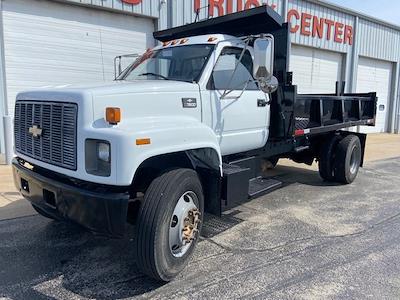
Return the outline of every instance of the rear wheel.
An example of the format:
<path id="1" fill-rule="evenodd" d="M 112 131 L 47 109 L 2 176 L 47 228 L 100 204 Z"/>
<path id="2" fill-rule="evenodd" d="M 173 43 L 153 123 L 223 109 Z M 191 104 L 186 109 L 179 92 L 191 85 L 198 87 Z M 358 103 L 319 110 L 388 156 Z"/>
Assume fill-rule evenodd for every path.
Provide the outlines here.
<path id="1" fill-rule="evenodd" d="M 320 151 L 319 162 L 318 160 L 319 173 L 322 179 L 326 180 L 327 181 L 334 181 L 335 177 L 334 176 L 334 165 L 335 153 L 336 147 L 340 139 L 338 136 L 332 136 L 331 138 L 326 140 L 323 145 Z"/>
<path id="2" fill-rule="evenodd" d="M 336 148 L 335 154 L 336 154 L 334 165 L 334 174 L 335 180 L 341 183 L 348 184 L 352 183 L 356 178 L 361 164 L 362 154 L 362 150 L 360 141 L 358 137 L 354 135 L 348 135 L 339 142 Z"/>
<path id="3" fill-rule="evenodd" d="M 267 173 L 269 170 L 273 170 L 276 166 L 278 164 L 279 158 L 274 157 L 270 157 L 272 158 L 264 159 L 261 162 L 261 168 L 262 172 L 263 172 Z M 267 176 L 269 175 L 264 175 Z"/>
<path id="4" fill-rule="evenodd" d="M 279 161 L 279 157 L 271 157 L 273 158 L 269 158 L 268 160 L 271 164 L 271 169 L 274 169 L 277 165 Z"/>
<path id="5" fill-rule="evenodd" d="M 200 233 L 203 214 L 204 201 L 202 187 L 196 172 L 189 169 L 178 169 L 163 174 L 153 181 L 146 192 L 142 205 L 139 212 L 137 230 L 136 234 L 137 238 L 137 263 L 140 270 L 151 277 L 161 281 L 170 281 L 183 270 L 195 247 Z"/>

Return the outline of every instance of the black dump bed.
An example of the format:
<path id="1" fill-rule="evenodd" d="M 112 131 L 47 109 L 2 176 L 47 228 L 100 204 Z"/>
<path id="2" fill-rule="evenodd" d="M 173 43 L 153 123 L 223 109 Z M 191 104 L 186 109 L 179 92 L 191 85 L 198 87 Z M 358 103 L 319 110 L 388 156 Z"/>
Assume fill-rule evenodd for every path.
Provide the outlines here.
<path id="1" fill-rule="evenodd" d="M 368 94 L 353 94 L 331 95 L 297 95 L 294 107 L 295 125 L 295 135 L 312 134 L 317 134 L 340 129 L 363 125 L 372 126 L 375 124 L 376 107 L 376 93 L 370 93 Z"/>
<path id="2" fill-rule="evenodd" d="M 268 6 L 264 5 L 259 7 L 198 22 L 160 31 L 154 33 L 154 38 L 162 42 L 187 37 L 206 34 L 227 34 L 239 37 L 255 35 L 262 33 L 268 33 L 273 35 L 275 39 L 275 51 L 274 76 L 279 80 L 279 89 L 272 95 L 271 109 L 270 140 L 290 140 L 293 136 L 318 134 L 361 125 L 374 126 L 375 124 L 377 98 L 375 93 L 361 94 L 346 94 L 342 92 L 337 82 L 337 94 L 325 95 L 303 95 L 297 94 L 297 87 L 292 84 L 292 74 L 288 71 L 289 67 L 290 39 L 289 27 L 280 15 Z M 336 82 L 332 82 L 333 87 Z"/>

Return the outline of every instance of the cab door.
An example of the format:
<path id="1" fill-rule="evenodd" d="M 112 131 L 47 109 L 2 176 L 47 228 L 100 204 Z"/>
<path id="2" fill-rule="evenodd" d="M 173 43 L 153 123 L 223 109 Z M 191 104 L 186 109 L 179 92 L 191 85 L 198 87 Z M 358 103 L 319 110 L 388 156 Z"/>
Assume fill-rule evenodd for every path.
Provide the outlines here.
<path id="1" fill-rule="evenodd" d="M 261 91 L 252 76 L 253 62 L 252 57 L 249 50 L 243 51 L 243 48 L 235 47 L 224 47 L 215 65 L 207 87 L 211 93 L 211 103 L 213 114 L 212 123 L 212 127 L 218 138 L 223 155 L 233 154 L 263 147 L 267 141 L 269 129 L 269 113 L 270 109 L 268 96 Z"/>

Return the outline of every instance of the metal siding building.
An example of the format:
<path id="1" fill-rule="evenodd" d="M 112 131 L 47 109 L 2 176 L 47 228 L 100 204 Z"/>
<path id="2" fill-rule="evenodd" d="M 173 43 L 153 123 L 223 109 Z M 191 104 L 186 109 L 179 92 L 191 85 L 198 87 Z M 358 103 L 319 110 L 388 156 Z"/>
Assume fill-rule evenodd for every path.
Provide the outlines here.
<path id="1" fill-rule="evenodd" d="M 306 0 L 228 1 L 220 1 L 198 0 L 197 7 L 203 8 L 199 15 L 200 19 L 206 18 L 237 11 L 244 8 L 247 2 L 254 4 L 268 4 L 289 21 L 292 27 L 290 69 L 293 73 L 294 83 L 298 85 L 298 92 L 303 93 L 334 93 L 336 81 L 346 81 L 346 92 L 364 92 L 377 91 L 378 97 L 377 127 L 370 129 L 360 129 L 366 132 L 399 132 L 400 114 L 398 86 L 399 82 L 400 42 L 400 27 L 373 18 L 348 9 L 342 8 L 324 1 Z M 175 0 L 170 2 L 169 26 L 175 26 L 193 22 L 196 17 L 195 1 Z M 211 3 L 211 8 L 206 7 Z M 220 7 L 219 2 L 223 3 Z"/>
<path id="2" fill-rule="evenodd" d="M 362 92 L 377 91 L 379 97 L 376 132 L 400 132 L 400 96 L 399 81 L 400 59 L 400 27 L 373 18 L 323 1 L 309 0 L 115 0 L 0 0 L 1 9 L 0 22 L 0 86 L 1 98 L 0 112 L 1 116 L 13 114 L 15 96 L 18 91 L 46 86 L 111 80 L 113 76 L 113 58 L 120 54 L 140 52 L 155 45 L 152 35 L 152 31 L 194 22 L 196 18 L 196 8 L 201 8 L 198 18 L 203 19 L 244 9 L 263 4 L 269 5 L 291 22 L 291 51 L 290 71 L 294 71 L 294 83 L 298 85 L 299 93 L 315 93 L 333 92 L 336 80 L 346 80 L 348 92 Z M 0 122 L 0 152 L 4 152 L 3 118 Z"/>

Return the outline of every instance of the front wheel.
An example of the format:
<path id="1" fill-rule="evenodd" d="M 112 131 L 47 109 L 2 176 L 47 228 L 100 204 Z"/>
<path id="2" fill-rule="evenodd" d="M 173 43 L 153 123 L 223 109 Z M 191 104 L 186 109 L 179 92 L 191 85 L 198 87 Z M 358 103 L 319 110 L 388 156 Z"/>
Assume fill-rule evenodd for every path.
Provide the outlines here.
<path id="1" fill-rule="evenodd" d="M 181 272 L 186 265 L 196 245 L 200 233 L 203 214 L 204 200 L 202 188 L 200 181 L 196 172 L 189 169 L 176 169 L 163 174 L 157 178 L 152 182 L 147 190 L 141 207 L 139 212 L 136 235 L 137 239 L 137 265 L 142 272 L 158 280 L 168 282 Z"/>

